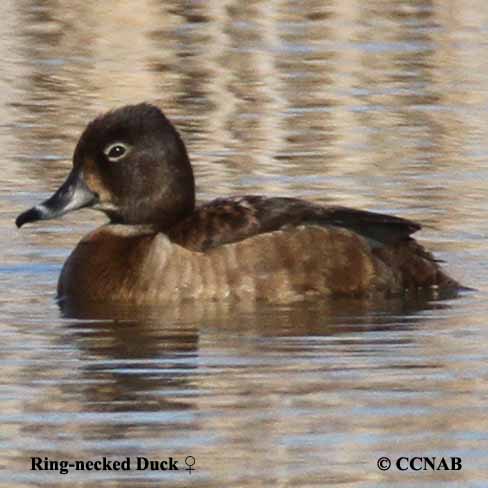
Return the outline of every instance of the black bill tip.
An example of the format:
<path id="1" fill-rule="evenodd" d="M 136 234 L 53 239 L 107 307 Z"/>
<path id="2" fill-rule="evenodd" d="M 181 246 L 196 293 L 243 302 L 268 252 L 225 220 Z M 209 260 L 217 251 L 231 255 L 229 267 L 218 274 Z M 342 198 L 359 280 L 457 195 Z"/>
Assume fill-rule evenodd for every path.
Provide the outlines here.
<path id="1" fill-rule="evenodd" d="M 41 209 L 34 207 L 22 213 L 16 218 L 15 223 L 18 228 L 22 227 L 24 224 L 37 221 L 43 219 L 44 215 Z"/>

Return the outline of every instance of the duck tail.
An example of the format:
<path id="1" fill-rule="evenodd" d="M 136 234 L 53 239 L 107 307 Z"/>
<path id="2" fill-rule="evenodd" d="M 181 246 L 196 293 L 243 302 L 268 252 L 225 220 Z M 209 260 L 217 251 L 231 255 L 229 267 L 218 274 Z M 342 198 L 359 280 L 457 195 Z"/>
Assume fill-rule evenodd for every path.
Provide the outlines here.
<path id="1" fill-rule="evenodd" d="M 444 271 L 439 264 L 441 261 L 437 260 L 434 256 L 415 240 L 411 238 L 401 242 L 375 250 L 374 254 L 397 273 L 399 282 L 404 290 L 414 290 L 431 288 L 456 290 L 463 289 L 461 285 Z"/>

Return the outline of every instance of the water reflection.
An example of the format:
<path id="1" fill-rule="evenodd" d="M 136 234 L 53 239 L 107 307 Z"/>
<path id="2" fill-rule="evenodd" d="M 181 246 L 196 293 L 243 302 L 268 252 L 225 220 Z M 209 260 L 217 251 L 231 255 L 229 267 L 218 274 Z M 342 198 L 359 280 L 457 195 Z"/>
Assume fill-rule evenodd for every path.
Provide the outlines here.
<path id="1" fill-rule="evenodd" d="M 390 343 L 387 333 L 384 338 L 376 334 L 393 330 L 395 334 L 412 330 L 421 321 L 420 310 L 445 310 L 450 307 L 446 302 L 432 302 L 430 297 L 424 296 L 409 300 L 389 300 L 381 304 L 364 300 L 343 300 L 325 303 L 277 307 L 261 304 L 251 307 L 225 303 L 187 305 L 181 308 L 149 307 L 140 308 L 104 305 L 80 308 L 66 303 L 62 306 L 64 315 L 77 317 L 74 321 L 68 320 L 63 336 L 59 338 L 62 344 L 74 347 L 87 362 L 78 372 L 80 385 L 68 385 L 62 395 L 71 395 L 76 389 L 82 412 L 122 412 L 126 410 L 148 412 L 182 411 L 197 408 L 191 397 L 198 401 L 198 393 L 192 380 L 198 374 L 201 336 L 217 335 L 218 350 L 240 346 L 241 337 L 282 338 L 308 338 L 301 347 L 294 346 L 292 352 L 286 342 L 279 340 L 272 348 L 273 355 L 292 354 L 296 358 L 310 353 L 310 340 L 316 337 L 321 340 L 334 338 L 334 345 L 344 348 L 347 355 L 353 353 L 346 348 L 351 345 L 357 353 L 356 338 L 363 333 L 376 335 L 373 341 L 361 341 L 364 348 Z M 258 341 L 251 350 L 248 343 L 235 357 L 240 358 L 247 355 L 260 356 L 262 346 Z"/>
<path id="2" fill-rule="evenodd" d="M 88 324 L 77 323 L 72 326 L 71 335 L 74 344 L 85 357 L 91 357 L 91 362 L 79 372 L 81 383 L 87 385 L 83 390 L 83 410 L 111 412 L 128 411 L 158 412 L 191 409 L 192 405 L 159 394 L 153 395 L 147 392 L 178 391 L 183 397 L 188 387 L 185 379 L 196 366 L 195 361 L 198 348 L 198 335 L 195 329 L 190 326 L 179 326 L 181 330 L 165 329 L 164 324 L 139 322 L 123 323 L 100 323 L 92 321 Z M 101 390 L 97 383 L 106 384 Z"/>
<path id="3" fill-rule="evenodd" d="M 324 304 L 277 308 L 264 306 L 259 310 L 195 310 L 195 316 L 186 316 L 161 308 L 138 310 L 124 308 L 85 311 L 86 319 L 67 320 L 53 338 L 49 350 L 66 351 L 54 374 L 51 363 L 22 370 L 23 379 L 42 379 L 49 386 L 36 401 L 25 403 L 23 419 L 32 419 L 22 427 L 22 436 L 41 438 L 52 456 L 78 458 L 108 455 L 114 457 L 144 455 L 166 457 L 170 441 L 173 453 L 192 453 L 201 465 L 200 475 L 222 480 L 229 477 L 239 484 L 248 475 L 245 466 L 252 461 L 255 480 L 279 481 L 283 465 L 289 470 L 288 478 L 299 484 L 305 464 L 312 463 L 317 481 L 331 477 L 342 482 L 361 479 L 361 464 L 372 461 L 363 453 L 365 444 L 380 452 L 389 441 L 391 431 L 406 436 L 409 449 L 421 449 L 415 434 L 429 416 L 436 416 L 438 436 L 450 428 L 447 420 L 462 401 L 445 389 L 452 352 L 448 343 L 443 345 L 427 329 L 433 325 L 419 313 L 419 303 L 389 302 L 381 307 L 345 301 L 332 308 Z M 449 303 L 422 304 L 427 314 L 441 314 L 449 309 Z M 442 411 L 437 408 L 438 395 L 456 402 Z M 351 464 L 348 476 L 341 473 L 345 457 Z M 388 452 L 395 453 L 399 447 L 388 443 Z M 319 463 L 325 455 L 331 462 L 326 466 Z M 419 373 L 425 379 L 419 391 Z M 414 421 L 420 408 L 425 413 Z M 405 424 L 398 420 L 412 416 Z M 15 461 L 21 470 L 21 456 Z M 102 479 L 95 473 L 90 480 Z"/>

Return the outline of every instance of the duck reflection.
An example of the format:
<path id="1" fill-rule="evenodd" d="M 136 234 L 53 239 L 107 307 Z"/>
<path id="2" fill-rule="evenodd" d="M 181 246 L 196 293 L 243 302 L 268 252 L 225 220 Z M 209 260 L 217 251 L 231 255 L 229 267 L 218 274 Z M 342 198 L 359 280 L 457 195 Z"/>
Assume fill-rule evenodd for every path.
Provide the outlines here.
<path id="1" fill-rule="evenodd" d="M 117 412 L 129 411 L 138 412 L 147 412 L 192 409 L 192 385 L 187 381 L 197 367 L 198 343 L 198 322 L 191 322 L 173 310 L 132 309 L 125 307 L 111 307 L 93 304 L 88 308 L 79 308 L 74 304 L 65 302 L 60 306 L 64 317 L 77 318 L 66 325 L 73 333 L 69 335 L 85 358 L 80 380 L 85 408 L 92 411 Z"/>
<path id="2" fill-rule="evenodd" d="M 151 451 L 163 452 L 168 439 L 191 439 L 192 455 L 198 456 L 207 449 L 210 433 L 225 440 L 225 448 L 218 442 L 212 444 L 213 459 L 218 459 L 220 448 L 251 452 L 251 446 L 267 445 L 283 429 L 283 423 L 255 422 L 261 411 L 279 412 L 284 398 L 293 398 L 298 394 L 309 394 L 312 399 L 319 392 L 334 396 L 339 392 L 349 391 L 354 377 L 343 378 L 338 372 L 355 367 L 370 369 L 376 367 L 376 357 L 395 347 L 395 343 L 412 343 L 412 348 L 419 349 L 418 334 L 395 334 L 399 331 L 424 327 L 425 321 L 420 312 L 449 306 L 449 302 L 432 301 L 433 296 L 417 297 L 411 300 L 386 300 L 382 302 L 352 299 L 329 302 L 307 302 L 279 307 L 258 303 L 193 303 L 178 307 L 133 307 L 92 304 L 88 307 L 65 301 L 59 304 L 66 324 L 51 344 L 52 350 L 68 350 L 60 361 L 24 371 L 24 378 L 50 379 L 39 400 L 26 407 L 36 415 L 40 412 L 56 412 L 24 428 L 24 434 L 40 436 L 47 442 L 57 442 L 60 424 L 65 437 L 77 439 L 70 452 L 70 457 L 79 458 L 84 452 L 135 455 Z M 435 361 L 416 362 L 415 367 L 442 367 Z M 302 420 L 310 429 L 319 427 L 312 418 Z M 365 388 L 362 379 L 357 381 L 357 388 Z M 410 362 L 403 368 L 409 372 Z M 309 380 L 303 383 L 304 374 Z"/>
<path id="3" fill-rule="evenodd" d="M 200 394 L 204 394 L 213 374 L 206 361 L 225 350 L 235 359 L 264 357 L 271 346 L 281 353 L 283 344 L 279 340 L 272 343 L 261 339 L 287 337 L 336 337 L 334 343 L 342 347 L 355 348 L 349 337 L 376 331 L 399 330 L 417 327 L 422 318 L 420 311 L 424 310 L 449 307 L 449 303 L 434 301 L 431 293 L 425 296 L 417 295 L 408 301 L 404 299 L 379 301 L 346 299 L 317 303 L 305 303 L 279 307 L 258 303 L 193 303 L 176 307 L 136 307 L 95 304 L 80 306 L 72 302 L 65 301 L 59 304 L 63 315 L 68 320 L 69 337 L 84 358 L 77 376 L 83 411 L 98 412 L 183 412 L 198 409 Z M 295 355 L 305 351 L 311 346 L 307 340 L 297 340 L 288 354 Z M 383 338 L 374 335 L 373 342 L 389 341 L 387 333 Z M 203 379 L 199 368 L 205 371 Z M 362 345 L 369 340 L 362 339 Z"/>

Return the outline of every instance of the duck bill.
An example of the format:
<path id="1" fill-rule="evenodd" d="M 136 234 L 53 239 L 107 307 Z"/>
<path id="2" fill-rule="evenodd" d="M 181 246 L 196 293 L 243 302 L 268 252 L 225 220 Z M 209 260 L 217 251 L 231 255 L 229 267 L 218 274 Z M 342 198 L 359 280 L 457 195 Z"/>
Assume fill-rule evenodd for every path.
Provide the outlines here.
<path id="1" fill-rule="evenodd" d="M 41 220 L 53 219 L 72 211 L 86 207 L 90 207 L 98 203 L 98 196 L 89 189 L 82 177 L 80 170 L 74 168 L 64 183 L 51 197 L 40 204 L 35 206 L 19 215 L 16 220 L 16 225 L 19 228 L 25 224 Z"/>

